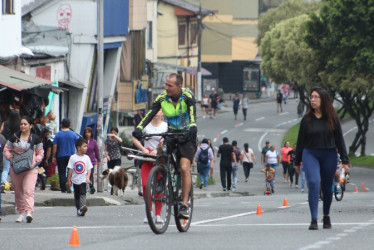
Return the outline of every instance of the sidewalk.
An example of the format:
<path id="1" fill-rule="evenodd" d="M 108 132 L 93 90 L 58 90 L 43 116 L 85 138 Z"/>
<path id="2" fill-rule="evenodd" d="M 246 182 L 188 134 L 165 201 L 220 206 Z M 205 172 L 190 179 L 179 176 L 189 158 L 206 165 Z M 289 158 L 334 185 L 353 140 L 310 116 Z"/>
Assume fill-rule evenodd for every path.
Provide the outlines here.
<path id="1" fill-rule="evenodd" d="M 143 197 L 139 197 L 137 188 L 132 190 L 128 186 L 124 196 L 113 196 L 108 192 L 104 192 L 96 193 L 92 195 L 88 193 L 87 196 L 87 205 L 90 206 L 126 205 L 140 205 L 144 204 Z M 49 190 L 47 185 L 46 191 L 36 190 L 35 193 L 35 206 L 74 206 L 74 199 L 73 194 L 62 193 L 58 191 L 53 191 Z M 227 197 L 250 196 L 254 195 L 247 191 L 227 192 L 223 192 L 220 183 L 218 172 L 215 170 L 214 178 L 217 184 L 208 186 L 208 191 L 204 191 L 194 187 L 194 199 L 204 198 Z M 1 195 L 2 200 L 1 209 L 3 215 L 16 214 L 15 208 L 14 193 L 7 191 Z M 217 113 L 232 112 L 232 104 L 231 100 L 225 100 L 221 108 Z M 250 99 L 250 103 L 267 102 L 275 102 L 275 99 L 271 98 L 262 97 L 258 99 Z M 202 118 L 202 111 L 199 104 L 197 106 L 197 118 Z M 197 172 L 196 168 L 192 168 L 193 179 L 196 176 Z M 124 157 L 123 162 L 131 163 Z"/>

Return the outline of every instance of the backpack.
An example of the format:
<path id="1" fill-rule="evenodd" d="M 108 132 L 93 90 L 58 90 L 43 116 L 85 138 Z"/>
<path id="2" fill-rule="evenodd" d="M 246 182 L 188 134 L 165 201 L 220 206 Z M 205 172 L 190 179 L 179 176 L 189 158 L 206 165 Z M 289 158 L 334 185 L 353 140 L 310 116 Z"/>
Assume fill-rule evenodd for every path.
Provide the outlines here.
<path id="1" fill-rule="evenodd" d="M 198 157 L 198 162 L 205 164 L 207 164 L 209 161 L 209 155 L 208 153 L 209 147 L 205 149 L 199 148 L 201 149 L 200 153 Z"/>

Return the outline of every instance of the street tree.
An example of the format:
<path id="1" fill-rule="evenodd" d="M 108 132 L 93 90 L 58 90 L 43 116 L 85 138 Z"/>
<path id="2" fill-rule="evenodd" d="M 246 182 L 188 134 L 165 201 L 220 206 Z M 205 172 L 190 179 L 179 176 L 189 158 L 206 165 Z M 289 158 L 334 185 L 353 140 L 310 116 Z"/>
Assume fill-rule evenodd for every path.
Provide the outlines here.
<path id="1" fill-rule="evenodd" d="M 360 155 L 365 156 L 366 140 L 366 134 L 369 128 L 369 121 L 374 109 L 373 101 L 374 95 L 374 25 L 374 0 L 325 0 L 322 5 L 319 14 L 312 13 L 306 26 L 307 30 L 305 41 L 312 50 L 318 62 L 318 72 L 319 80 L 326 85 L 329 89 L 338 93 L 346 110 L 355 121 L 357 125 L 357 132 L 354 140 L 349 148 L 349 152 L 353 155 L 361 146 Z"/>
<path id="2" fill-rule="evenodd" d="M 273 80 L 278 83 L 284 82 L 289 80 L 297 82 L 300 95 L 300 100 L 307 104 L 308 100 L 304 93 L 308 93 L 311 88 L 317 84 L 319 76 L 316 73 L 319 65 L 317 60 L 312 51 L 305 42 L 305 29 L 306 21 L 310 18 L 305 14 L 285 20 L 277 24 L 274 28 L 267 32 L 262 41 L 260 48 L 262 60 L 261 68 L 265 76 Z"/>
<path id="3" fill-rule="evenodd" d="M 258 25 L 258 30 L 257 43 L 260 47 L 262 40 L 266 33 L 276 26 L 279 23 L 284 20 L 299 16 L 299 15 L 306 14 L 317 11 L 319 8 L 319 1 L 314 0 L 310 1 L 300 0 L 287 0 L 280 5 L 276 8 L 273 8 L 262 14 L 259 20 Z"/>

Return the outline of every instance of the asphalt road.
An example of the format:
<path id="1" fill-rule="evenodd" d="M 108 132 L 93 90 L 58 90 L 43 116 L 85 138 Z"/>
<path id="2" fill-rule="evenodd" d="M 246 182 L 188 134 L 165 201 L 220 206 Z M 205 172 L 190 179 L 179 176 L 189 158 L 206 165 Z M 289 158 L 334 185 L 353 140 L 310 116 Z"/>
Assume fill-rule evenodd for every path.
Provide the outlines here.
<path id="1" fill-rule="evenodd" d="M 334 200 L 331 208 L 332 230 L 325 230 L 321 228 L 317 231 L 309 231 L 310 215 L 307 200 L 307 193 L 301 193 L 299 188 L 291 187 L 280 179 L 276 179 L 274 195 L 264 196 L 264 176 L 260 171 L 261 167 L 259 164 L 252 169 L 248 184 L 243 181 L 243 170 L 239 171 L 238 191 L 248 191 L 253 195 L 245 197 L 230 197 L 195 199 L 192 225 L 188 233 L 179 233 L 174 224 L 173 220 L 167 231 L 162 235 L 154 235 L 148 225 L 142 224 L 145 214 L 143 205 L 90 207 L 85 217 L 76 217 L 74 207 L 36 207 L 32 224 L 15 224 L 16 215 L 4 216 L 0 225 L 0 233 L 1 249 L 67 249 L 73 226 L 77 225 L 81 249 L 236 249 L 342 249 L 346 248 L 361 249 L 373 249 L 374 243 L 373 235 L 374 229 L 374 197 L 370 191 L 374 189 L 374 170 L 355 167 L 351 170 L 351 178 L 345 195 L 342 201 L 338 202 Z M 219 146 L 224 135 L 231 140 L 236 139 L 240 147 L 247 141 L 254 150 L 257 158 L 260 159 L 259 149 L 267 139 L 279 149 L 282 138 L 287 129 L 299 121 L 294 112 L 296 106 L 292 101 L 283 108 L 285 112 L 279 115 L 275 111 L 275 103 L 259 103 L 251 105 L 248 121 L 234 121 L 232 112 L 222 113 L 215 119 L 198 119 L 200 136 L 216 139 L 214 145 Z M 220 190 L 218 163 L 213 174 L 217 184 L 208 188 Z M 258 203 L 261 207 L 263 215 L 256 215 Z M 362 182 L 370 192 L 362 192 Z M 283 207 L 285 197 L 289 206 Z M 360 192 L 354 192 L 357 185 Z M 350 129 L 345 123 L 344 130 Z M 319 214 L 322 208 L 321 202 Z"/>

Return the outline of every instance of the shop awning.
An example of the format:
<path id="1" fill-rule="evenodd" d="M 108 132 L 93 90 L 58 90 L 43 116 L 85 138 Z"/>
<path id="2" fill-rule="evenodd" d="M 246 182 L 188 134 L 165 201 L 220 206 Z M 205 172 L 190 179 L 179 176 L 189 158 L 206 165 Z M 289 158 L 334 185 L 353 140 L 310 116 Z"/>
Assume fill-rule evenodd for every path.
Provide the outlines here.
<path id="1" fill-rule="evenodd" d="M 52 82 L 44 79 L 31 75 L 20 72 L 0 65 L 0 85 L 19 91 L 27 90 L 46 85 L 51 85 L 54 83 Z"/>
<path id="2" fill-rule="evenodd" d="M 80 89 L 84 89 L 85 88 L 84 84 L 77 82 L 73 82 L 68 80 L 62 79 L 64 80 L 58 80 L 59 83 L 62 83 L 69 86 Z"/>

